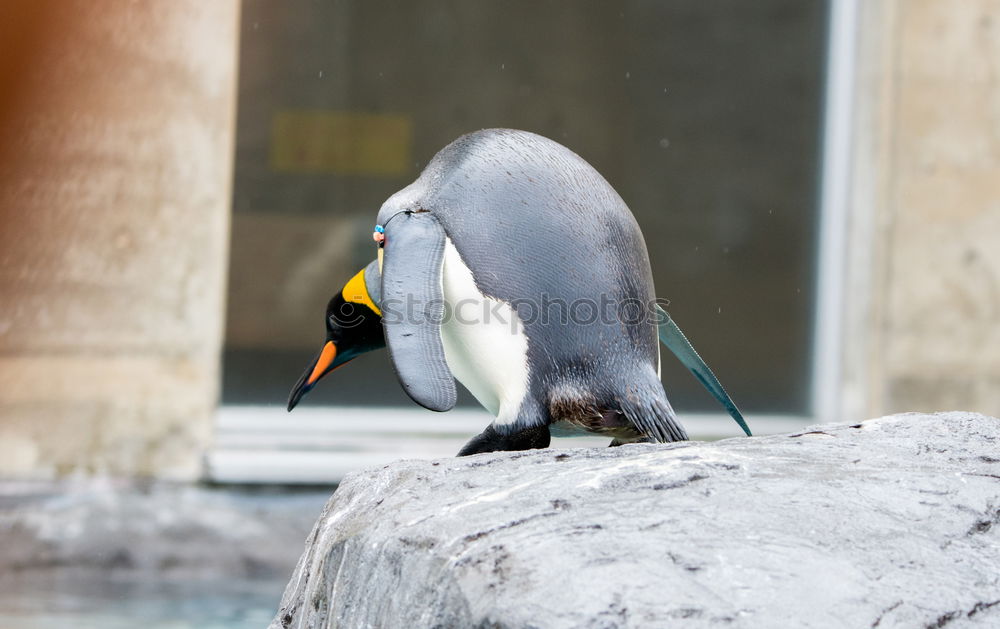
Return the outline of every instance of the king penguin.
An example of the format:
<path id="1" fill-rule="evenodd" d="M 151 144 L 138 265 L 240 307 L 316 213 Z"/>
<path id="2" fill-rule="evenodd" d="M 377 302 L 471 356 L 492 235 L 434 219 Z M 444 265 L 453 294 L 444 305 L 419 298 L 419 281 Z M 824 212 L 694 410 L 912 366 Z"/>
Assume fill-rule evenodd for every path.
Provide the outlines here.
<path id="1" fill-rule="evenodd" d="M 492 128 L 463 136 L 437 153 L 415 182 L 388 198 L 378 213 L 374 235 L 379 260 L 360 272 L 327 306 L 327 344 L 293 389 L 289 399 L 289 411 L 320 377 L 359 353 L 386 345 L 402 389 L 417 403 L 433 411 L 449 411 L 456 402 L 456 378 L 496 419 L 458 454 L 547 447 L 551 434 L 580 431 L 611 436 L 618 443 L 646 440 L 666 442 L 686 439 L 659 380 L 659 336 L 664 339 L 664 314 L 656 304 L 650 264 L 641 231 L 627 205 L 597 171 L 568 148 L 534 133 Z M 380 340 L 371 324 L 380 318 L 384 335 Z M 698 356 L 676 328 L 691 354 Z M 357 320 L 344 327 L 344 317 Z"/>

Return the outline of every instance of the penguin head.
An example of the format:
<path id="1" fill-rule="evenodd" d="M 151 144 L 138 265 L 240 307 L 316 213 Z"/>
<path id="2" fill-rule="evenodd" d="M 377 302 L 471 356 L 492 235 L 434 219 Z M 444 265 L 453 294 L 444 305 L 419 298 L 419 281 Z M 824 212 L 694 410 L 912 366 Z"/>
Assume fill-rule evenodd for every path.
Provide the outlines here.
<path id="1" fill-rule="evenodd" d="M 291 411 L 306 393 L 310 391 L 323 376 L 360 355 L 386 346 L 381 322 L 380 295 L 380 277 L 377 262 L 373 261 L 349 280 L 342 289 L 329 300 L 325 316 L 326 339 L 320 352 L 309 365 L 290 392 L 287 409 Z"/>

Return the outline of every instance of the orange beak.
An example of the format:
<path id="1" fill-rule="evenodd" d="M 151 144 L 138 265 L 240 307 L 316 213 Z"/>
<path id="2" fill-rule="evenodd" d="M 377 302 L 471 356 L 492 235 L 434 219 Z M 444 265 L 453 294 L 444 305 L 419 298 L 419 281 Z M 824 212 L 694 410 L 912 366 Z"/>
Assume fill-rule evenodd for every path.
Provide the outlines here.
<path id="1" fill-rule="evenodd" d="M 338 353 L 336 345 L 331 341 L 327 341 L 313 364 L 306 369 L 293 388 L 289 396 L 287 407 L 289 411 L 295 407 L 304 395 L 310 391 L 321 377 L 328 372 L 335 363 Z M 351 359 L 347 361 L 342 361 L 342 365 Z M 337 365 L 334 369 L 341 365 Z"/>
<path id="2" fill-rule="evenodd" d="M 307 385 L 312 386 L 325 372 L 336 358 L 337 352 L 335 344 L 331 341 L 327 341 L 324 346 L 316 363 L 306 382 Z"/>

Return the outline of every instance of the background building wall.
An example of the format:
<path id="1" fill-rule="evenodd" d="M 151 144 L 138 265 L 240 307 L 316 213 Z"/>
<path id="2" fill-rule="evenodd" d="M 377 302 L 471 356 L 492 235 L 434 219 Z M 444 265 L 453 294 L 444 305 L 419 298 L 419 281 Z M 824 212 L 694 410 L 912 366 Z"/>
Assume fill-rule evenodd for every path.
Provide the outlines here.
<path id="1" fill-rule="evenodd" d="M 848 333 L 845 343 L 845 406 L 851 416 L 871 416 L 903 411 L 961 409 L 1000 415 L 1000 24 L 1000 1 L 990 0 L 944 3 L 927 0 L 885 0 L 860 3 L 861 13 L 854 172 L 845 314 Z"/>
<path id="2" fill-rule="evenodd" d="M 0 477 L 40 477 L 82 473 L 194 478 L 200 473 L 201 456 L 211 436 L 211 417 L 217 398 L 219 349 L 222 330 L 234 119 L 238 2 L 185 0 L 145 3 L 117 1 L 18 0 L 4 3 L 0 29 L 0 300 Z"/>

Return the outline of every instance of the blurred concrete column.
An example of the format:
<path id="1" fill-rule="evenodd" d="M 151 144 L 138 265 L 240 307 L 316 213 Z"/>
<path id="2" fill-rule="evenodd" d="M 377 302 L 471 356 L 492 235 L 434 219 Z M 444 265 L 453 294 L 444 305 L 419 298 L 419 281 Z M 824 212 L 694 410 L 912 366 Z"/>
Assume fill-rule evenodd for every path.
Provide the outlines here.
<path id="1" fill-rule="evenodd" d="M 176 0 L 148 2 L 77 0 L 6 0 L 0 10 L 0 477 L 50 477 L 77 473 L 196 478 L 211 434 L 211 417 L 217 398 L 229 221 L 239 5 L 237 0 Z"/>
<path id="2" fill-rule="evenodd" d="M 858 417 L 913 410 L 962 409 L 1000 415 L 1000 79 L 1000 0 L 941 2 L 934 0 L 860 0 L 851 220 L 849 231 L 844 389 L 847 414 Z"/>

